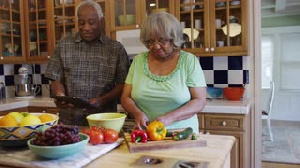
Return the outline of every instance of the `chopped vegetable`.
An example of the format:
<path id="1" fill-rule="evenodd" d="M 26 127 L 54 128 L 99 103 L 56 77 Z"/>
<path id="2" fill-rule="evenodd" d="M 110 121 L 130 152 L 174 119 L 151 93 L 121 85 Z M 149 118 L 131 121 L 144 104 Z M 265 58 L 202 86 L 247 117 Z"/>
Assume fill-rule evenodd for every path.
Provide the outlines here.
<path id="1" fill-rule="evenodd" d="M 187 139 L 191 134 L 192 136 L 193 130 L 191 127 L 189 127 L 184 130 L 180 132 L 179 132 L 174 136 L 173 137 L 174 140 L 179 141 L 177 140 L 182 140 Z"/>
<path id="2" fill-rule="evenodd" d="M 176 133 L 172 131 L 167 130 L 166 137 L 173 137 Z"/>
<path id="3" fill-rule="evenodd" d="M 165 139 L 167 131 L 163 123 L 159 121 L 154 121 L 150 123 L 147 128 L 148 134 L 150 138 L 150 140 L 154 141 L 157 140 L 161 140 Z"/>
<path id="4" fill-rule="evenodd" d="M 194 133 L 193 132 L 191 140 L 197 140 L 197 135 Z"/>
<path id="5" fill-rule="evenodd" d="M 145 143 L 147 142 L 148 138 L 147 132 L 143 130 L 133 130 L 133 132 L 131 134 L 131 142 L 134 143 L 142 142 Z"/>

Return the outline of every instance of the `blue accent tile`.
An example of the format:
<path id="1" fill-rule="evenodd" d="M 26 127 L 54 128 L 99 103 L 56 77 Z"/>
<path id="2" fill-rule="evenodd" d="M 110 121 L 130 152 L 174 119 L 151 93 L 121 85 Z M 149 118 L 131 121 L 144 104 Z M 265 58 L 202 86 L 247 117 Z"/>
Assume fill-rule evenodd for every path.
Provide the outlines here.
<path id="1" fill-rule="evenodd" d="M 243 70 L 243 84 L 249 84 L 249 70 Z"/>
<path id="2" fill-rule="evenodd" d="M 213 70 L 213 57 L 200 57 L 200 64 L 203 70 Z"/>
<path id="3" fill-rule="evenodd" d="M 228 70 L 243 70 L 243 63 L 242 56 L 228 56 Z"/>
<path id="4" fill-rule="evenodd" d="M 14 76 L 12 75 L 8 75 L 6 76 L 5 77 L 5 85 L 8 86 L 14 86 Z"/>
<path id="5" fill-rule="evenodd" d="M 228 71 L 226 70 L 215 70 L 214 73 L 214 84 L 228 84 Z"/>
<path id="6" fill-rule="evenodd" d="M 14 74 L 19 74 L 18 71 L 22 66 L 22 64 L 15 64 L 14 67 Z"/>
<path id="7" fill-rule="evenodd" d="M 43 84 L 49 84 L 49 79 L 47 77 L 46 79 L 43 73 L 41 76 L 42 85 Z"/>
<path id="8" fill-rule="evenodd" d="M 41 68 L 39 64 L 34 64 L 36 65 L 33 65 L 35 69 L 35 74 L 41 74 Z"/>
<path id="9" fill-rule="evenodd" d="M 0 66 L 0 75 L 4 75 L 4 65 L 2 63 Z"/>

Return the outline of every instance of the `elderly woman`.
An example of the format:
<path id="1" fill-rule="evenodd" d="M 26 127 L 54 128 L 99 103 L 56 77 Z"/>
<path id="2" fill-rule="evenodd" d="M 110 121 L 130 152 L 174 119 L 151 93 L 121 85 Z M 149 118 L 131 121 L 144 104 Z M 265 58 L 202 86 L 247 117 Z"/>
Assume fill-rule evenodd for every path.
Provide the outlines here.
<path id="1" fill-rule="evenodd" d="M 183 36 L 182 29 L 177 19 L 171 14 L 165 12 L 151 13 L 143 23 L 140 35 L 140 40 L 149 50 L 149 51 L 138 54 L 134 59 L 126 79 L 124 89 L 121 98 L 122 107 L 130 114 L 134 116 L 135 120 L 135 128 L 140 129 L 147 126 L 150 122 L 156 120 L 161 121 L 169 129 L 177 129 L 181 128 L 192 127 L 194 132 L 198 134 L 198 123 L 197 114 L 204 108 L 206 101 L 206 83 L 202 69 L 196 56 L 190 53 L 180 50 Z"/>

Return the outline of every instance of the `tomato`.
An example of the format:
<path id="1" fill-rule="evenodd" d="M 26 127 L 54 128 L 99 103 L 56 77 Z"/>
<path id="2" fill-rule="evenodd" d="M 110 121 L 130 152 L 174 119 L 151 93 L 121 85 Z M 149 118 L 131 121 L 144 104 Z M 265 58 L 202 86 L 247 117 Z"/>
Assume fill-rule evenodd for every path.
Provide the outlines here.
<path id="1" fill-rule="evenodd" d="M 99 129 L 99 127 L 97 126 L 93 126 L 89 129 L 91 130 L 98 131 Z"/>
<path id="2" fill-rule="evenodd" d="M 93 145 L 95 145 L 100 144 L 104 142 L 104 135 L 102 131 L 100 130 L 96 131 L 94 130 L 90 130 L 89 135 L 90 139 L 90 143 Z"/>
<path id="3" fill-rule="evenodd" d="M 112 143 L 118 140 L 119 136 L 118 132 L 112 129 L 106 128 L 104 132 L 104 139 L 105 143 Z"/>
<path id="4" fill-rule="evenodd" d="M 83 133 L 89 135 L 90 131 L 90 129 L 86 128 L 85 128 L 80 131 Z"/>

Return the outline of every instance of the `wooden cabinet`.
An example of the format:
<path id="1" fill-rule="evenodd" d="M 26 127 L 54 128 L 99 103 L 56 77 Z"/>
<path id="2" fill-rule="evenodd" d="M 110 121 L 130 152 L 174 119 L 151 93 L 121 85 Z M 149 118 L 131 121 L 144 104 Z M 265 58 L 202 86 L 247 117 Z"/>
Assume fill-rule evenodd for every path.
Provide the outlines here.
<path id="1" fill-rule="evenodd" d="M 50 33 L 51 24 L 49 21 L 50 16 L 51 18 L 50 3 L 52 1 L 36 0 L 27 0 L 29 1 L 24 1 L 25 5 L 25 14 L 26 32 L 26 49 L 27 60 L 28 62 L 33 61 L 42 61 L 46 60 L 50 58 L 51 50 L 51 31 Z"/>
<path id="2" fill-rule="evenodd" d="M 24 1 L 22 0 L 1 0 L 0 3 L 0 63 L 4 63 L 21 62 L 25 60 L 26 59 L 25 46 L 24 17 L 23 19 L 24 7 Z"/>
<path id="3" fill-rule="evenodd" d="M 185 50 L 191 52 L 198 56 L 215 56 L 213 55 L 222 56 L 235 56 L 247 55 L 247 0 L 242 0 L 238 1 L 234 0 L 177 0 L 176 15 L 184 28 L 184 37 L 185 43 L 181 46 Z"/>
<path id="4" fill-rule="evenodd" d="M 50 4 L 50 8 L 52 13 L 49 23 L 52 23 L 52 32 L 53 36 L 52 40 L 53 44 L 53 49 L 57 43 L 63 38 L 69 35 L 73 34 L 78 30 L 76 16 L 75 11 L 76 13 L 76 7 L 79 2 L 74 0 L 64 1 L 59 0 L 55 0 Z"/>
<path id="5" fill-rule="evenodd" d="M 147 15 L 154 12 L 161 11 L 165 11 L 174 14 L 175 8 L 174 2 L 170 1 L 162 0 L 111 0 L 110 3 L 110 19 L 111 17 L 110 24 L 110 33 L 112 38 L 116 40 L 116 31 L 122 30 L 139 29 L 141 28 L 143 22 Z"/>
<path id="6" fill-rule="evenodd" d="M 47 62 L 51 55 L 56 44 L 63 38 L 78 31 L 76 11 L 76 6 L 83 0 L 7 0 L 1 0 L 0 5 L 0 63 L 40 63 Z M 109 4 L 107 0 L 96 0 L 102 8 L 106 23 L 110 23 L 108 11 L 109 7 L 108 6 Z M 104 33 L 108 36 L 110 36 L 110 31 L 109 24 L 105 24 Z"/>
<path id="7" fill-rule="evenodd" d="M 198 115 L 199 123 L 199 130 L 206 134 L 229 135 L 236 137 L 236 142 L 232 150 L 231 157 L 231 168 L 250 168 L 250 158 L 249 160 L 250 154 L 250 118 L 249 114 L 245 115 L 246 114 L 226 114 L 206 113 L 202 113 Z"/>

